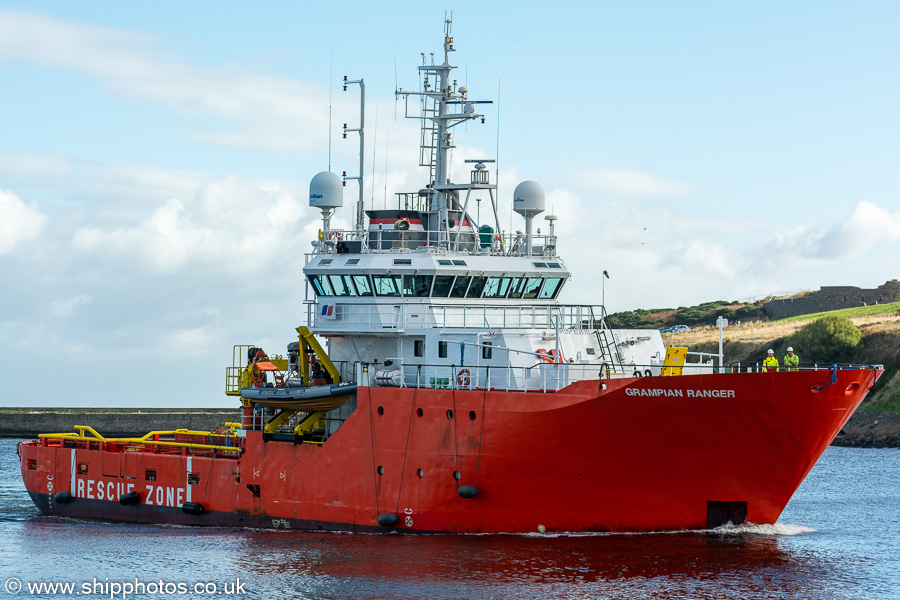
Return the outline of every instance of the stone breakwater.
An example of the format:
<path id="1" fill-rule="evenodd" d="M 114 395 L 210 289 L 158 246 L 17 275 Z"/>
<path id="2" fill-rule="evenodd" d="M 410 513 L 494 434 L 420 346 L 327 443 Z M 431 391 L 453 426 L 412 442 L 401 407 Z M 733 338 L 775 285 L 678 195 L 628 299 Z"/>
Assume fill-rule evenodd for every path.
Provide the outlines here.
<path id="1" fill-rule="evenodd" d="M 856 412 L 850 419 L 831 445 L 853 447 L 900 448 L 900 413 L 872 412 Z"/>
<path id="2" fill-rule="evenodd" d="M 104 437 L 139 437 L 151 431 L 166 431 L 178 429 L 189 429 L 203 431 L 211 431 L 223 426 L 224 422 L 240 422 L 240 412 L 238 408 L 183 409 L 163 408 L 147 409 L 143 408 L 0 408 L 0 437 L 33 438 L 43 433 L 75 432 L 74 425 L 88 425 Z"/>

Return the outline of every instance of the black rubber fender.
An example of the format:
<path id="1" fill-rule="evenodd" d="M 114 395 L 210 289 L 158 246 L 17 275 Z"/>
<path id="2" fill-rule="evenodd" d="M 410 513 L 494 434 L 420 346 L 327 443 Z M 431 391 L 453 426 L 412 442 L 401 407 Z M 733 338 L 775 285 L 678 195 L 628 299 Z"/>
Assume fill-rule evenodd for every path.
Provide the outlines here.
<path id="1" fill-rule="evenodd" d="M 384 527 L 392 527 L 396 526 L 399 520 L 396 514 L 392 513 L 384 513 L 378 516 L 377 520 L 380 525 Z"/>
<path id="2" fill-rule="evenodd" d="M 476 497 L 478 491 L 476 487 L 471 485 L 463 485 L 458 488 L 458 495 L 463 498 L 470 499 Z"/>
<path id="3" fill-rule="evenodd" d="M 120 496 L 119 499 L 120 504 L 125 505 L 131 505 L 138 504 L 140 500 L 140 493 L 133 491 L 127 493 Z"/>
<path id="4" fill-rule="evenodd" d="M 185 513 L 197 515 L 202 514 L 204 511 L 203 507 L 200 503 L 190 502 L 186 502 L 182 504 L 182 509 Z"/>
<path id="5" fill-rule="evenodd" d="M 66 504 L 72 501 L 75 498 L 67 491 L 61 491 L 53 495 L 53 499 L 56 504 Z"/>

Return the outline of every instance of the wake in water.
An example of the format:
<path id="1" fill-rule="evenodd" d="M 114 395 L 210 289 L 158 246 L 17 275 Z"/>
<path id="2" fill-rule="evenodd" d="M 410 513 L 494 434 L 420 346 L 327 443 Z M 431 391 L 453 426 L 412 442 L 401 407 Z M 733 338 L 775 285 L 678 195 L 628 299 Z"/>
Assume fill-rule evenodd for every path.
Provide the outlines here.
<path id="1" fill-rule="evenodd" d="M 727 524 L 711 530 L 699 530 L 706 533 L 714 533 L 724 535 L 747 534 L 767 535 L 792 536 L 815 532 L 815 529 L 803 526 L 778 523 L 772 524 L 757 524 L 748 523 L 739 525 Z"/>

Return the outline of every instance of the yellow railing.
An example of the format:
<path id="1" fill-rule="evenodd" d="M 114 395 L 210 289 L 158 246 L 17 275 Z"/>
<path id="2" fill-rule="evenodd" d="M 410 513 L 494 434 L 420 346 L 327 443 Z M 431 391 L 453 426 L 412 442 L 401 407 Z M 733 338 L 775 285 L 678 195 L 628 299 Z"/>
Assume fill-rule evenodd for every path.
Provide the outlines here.
<path id="1" fill-rule="evenodd" d="M 165 440 L 149 439 L 153 437 L 178 434 L 187 435 L 195 435 L 210 436 L 210 432 L 179 429 L 172 431 L 153 431 L 139 438 L 107 438 L 101 435 L 89 426 L 77 425 L 73 427 L 79 432 L 40 434 L 38 438 L 47 439 L 60 439 L 66 441 L 79 441 L 128 444 L 150 445 L 221 451 L 226 452 L 241 452 L 241 447 Z M 212 434 L 237 440 L 238 438 L 230 434 Z M 228 424 L 233 433 L 234 427 L 235 423 Z"/>

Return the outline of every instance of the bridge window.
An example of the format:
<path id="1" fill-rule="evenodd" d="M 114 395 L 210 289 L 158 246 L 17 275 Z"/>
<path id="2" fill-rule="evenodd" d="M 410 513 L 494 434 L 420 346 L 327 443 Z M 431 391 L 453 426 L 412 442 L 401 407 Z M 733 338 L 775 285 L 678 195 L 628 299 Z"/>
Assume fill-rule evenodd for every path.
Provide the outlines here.
<path id="1" fill-rule="evenodd" d="M 361 296 L 372 296 L 373 294 L 372 289 L 368 275 L 353 275 L 352 279 L 356 287 L 357 292 Z"/>
<path id="2" fill-rule="evenodd" d="M 482 292 L 486 284 L 487 278 L 478 276 L 480 277 L 473 277 L 472 282 L 469 288 L 466 298 L 477 298 L 481 297 Z"/>
<path id="3" fill-rule="evenodd" d="M 529 277 L 522 296 L 523 299 L 533 299 L 537 298 L 538 293 L 541 287 L 542 278 L 539 277 L 535 278 L 530 278 Z"/>
<path id="4" fill-rule="evenodd" d="M 525 288 L 525 285 L 527 281 L 527 277 L 513 277 L 508 297 L 511 298 L 521 298 Z"/>
<path id="5" fill-rule="evenodd" d="M 450 275 L 438 275 L 435 276 L 432 294 L 433 297 L 440 297 L 444 298 L 449 296 L 453 285 L 454 276 Z"/>
<path id="6" fill-rule="evenodd" d="M 330 284 L 324 275 L 309 275 L 308 278 L 318 296 L 333 296 L 334 294 Z"/>
<path id="7" fill-rule="evenodd" d="M 447 266 L 452 265 L 452 261 L 450 260 L 443 259 L 439 259 L 438 262 L 439 265 Z"/>
<path id="8" fill-rule="evenodd" d="M 471 277 L 467 276 L 457 276 L 455 282 L 451 291 L 450 297 L 457 298 L 463 298 L 466 296 L 466 292 L 468 288 Z"/>
<path id="9" fill-rule="evenodd" d="M 415 275 L 403 275 L 403 296 L 414 297 L 426 297 L 430 294 L 433 276 Z"/>
<path id="10" fill-rule="evenodd" d="M 539 299 L 551 299 L 555 298 L 561 286 L 562 278 L 549 277 L 545 281 L 538 296 Z"/>
<path id="11" fill-rule="evenodd" d="M 375 294 L 379 296 L 400 296 L 401 284 L 401 275 L 373 275 Z"/>
<path id="12" fill-rule="evenodd" d="M 345 296 L 356 295 L 356 291 L 351 282 L 349 275 L 330 275 L 329 278 L 335 296 Z"/>
<path id="13" fill-rule="evenodd" d="M 483 297 L 488 298 L 505 297 L 510 286 L 511 278 L 507 277 L 489 277 L 484 289 Z"/>

